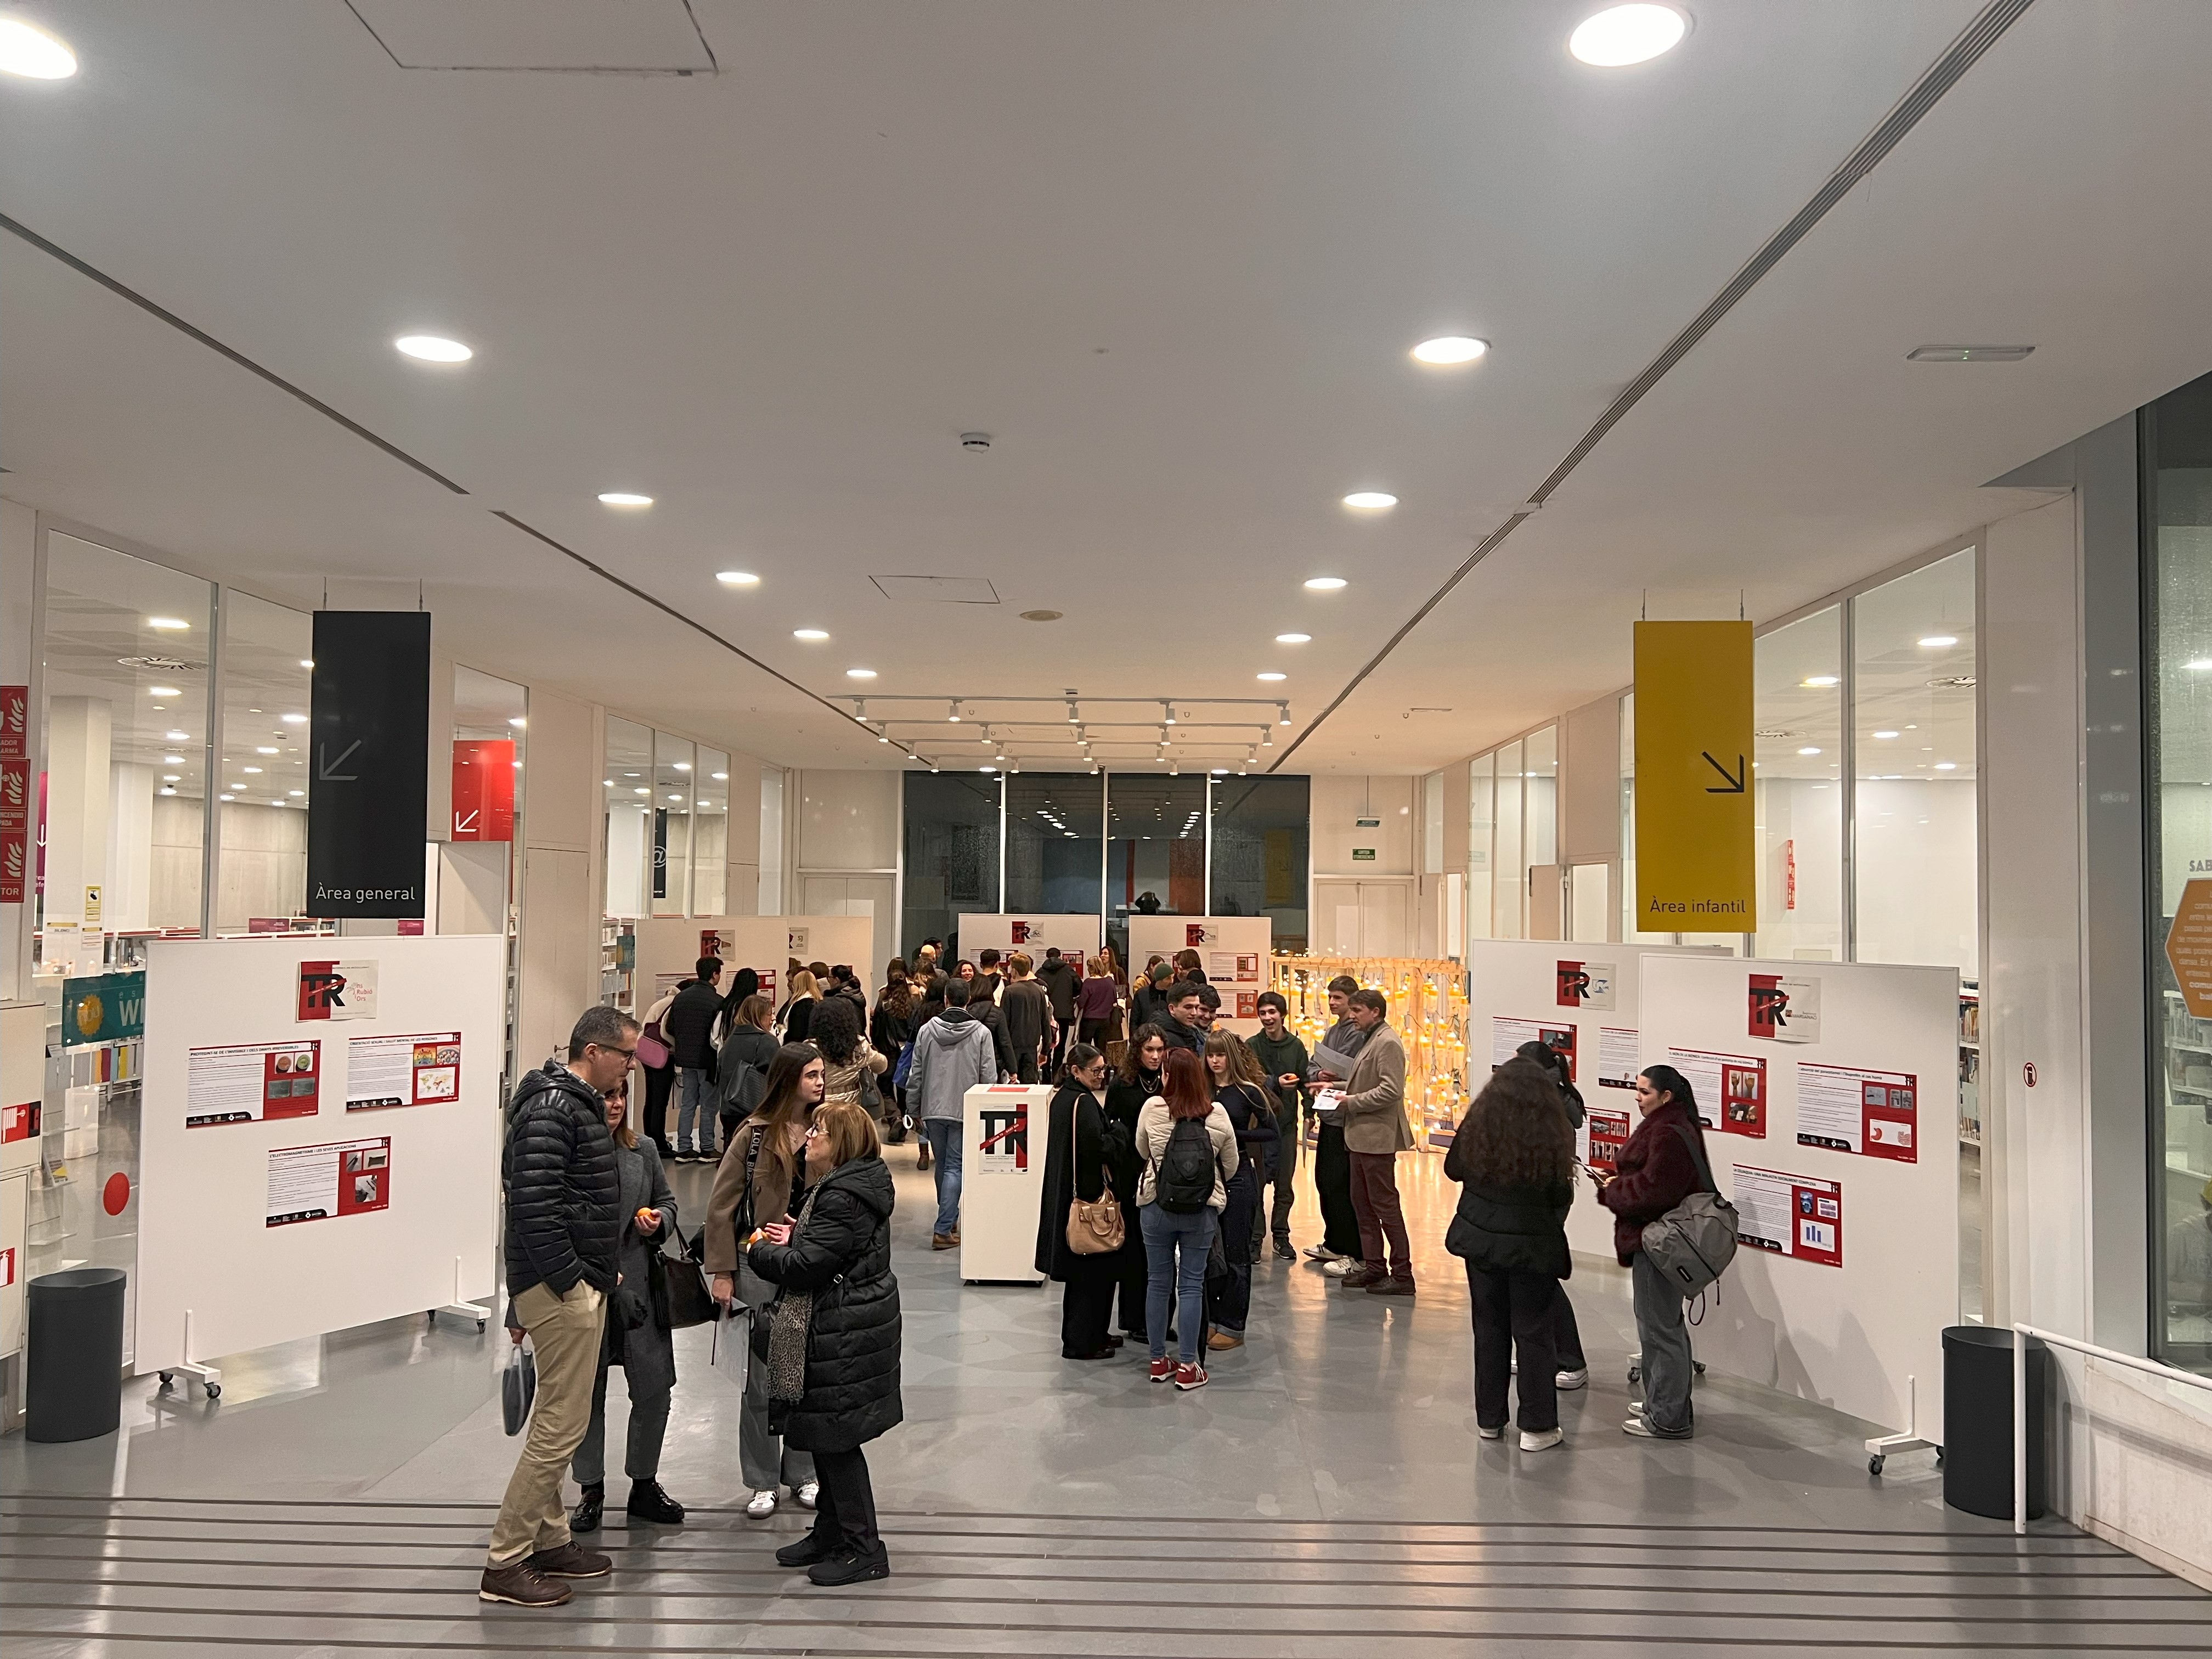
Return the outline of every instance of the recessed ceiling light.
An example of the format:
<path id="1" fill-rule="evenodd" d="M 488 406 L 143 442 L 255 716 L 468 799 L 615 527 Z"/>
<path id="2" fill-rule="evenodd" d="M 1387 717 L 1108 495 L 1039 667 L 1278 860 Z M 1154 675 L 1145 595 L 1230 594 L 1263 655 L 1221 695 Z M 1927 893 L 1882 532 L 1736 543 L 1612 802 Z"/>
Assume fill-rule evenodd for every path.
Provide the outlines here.
<path id="1" fill-rule="evenodd" d="M 230 793 L 220 793 L 217 799 L 223 802 L 228 802 L 233 800 L 234 797 Z"/>
<path id="2" fill-rule="evenodd" d="M 183 731 L 171 731 L 164 734 L 167 740 L 174 743 L 186 742 L 190 740 L 190 734 Z"/>
<path id="3" fill-rule="evenodd" d="M 2186 672 L 2212 672 L 2212 657 L 2191 659 L 2182 665 Z"/>
<path id="4" fill-rule="evenodd" d="M 276 747 L 270 746 L 257 746 L 256 753 L 265 756 L 276 756 L 279 751 Z"/>
<path id="5" fill-rule="evenodd" d="M 260 775 L 264 769 L 257 766 L 243 766 L 240 769 L 245 775 Z"/>
<path id="6" fill-rule="evenodd" d="M 1275 635 L 1275 642 L 1282 644 L 1302 644 L 1310 641 L 1311 635 L 1304 633 L 1292 632 Z"/>
<path id="7" fill-rule="evenodd" d="M 710 775 L 714 781 L 726 781 L 728 777 L 727 772 L 715 772 Z"/>
<path id="8" fill-rule="evenodd" d="M 72 77 L 79 66 L 74 52 L 60 40 L 18 18 L 0 18 L 0 70 L 27 78 L 54 80 Z"/>
<path id="9" fill-rule="evenodd" d="M 297 789 L 293 789 L 287 792 L 289 796 L 294 798 L 302 798 L 306 792 Z"/>
<path id="10" fill-rule="evenodd" d="M 1664 54 L 1680 43 L 1688 29 L 1687 18 L 1671 6 L 1655 3 L 1629 3 L 1613 6 L 1590 15 L 1572 32 L 1568 45 L 1571 54 L 1579 61 L 1595 67 L 1622 67 L 1649 61 Z"/>
<path id="11" fill-rule="evenodd" d="M 313 659 L 303 659 L 299 660 L 299 666 L 304 669 L 312 670 L 315 667 L 315 664 Z"/>
<path id="12" fill-rule="evenodd" d="M 1936 763 L 1934 769 L 1948 771 L 1957 769 L 1955 763 L 1943 762 Z"/>
<path id="13" fill-rule="evenodd" d="M 166 783 L 173 784 L 182 781 L 180 775 L 164 775 L 162 781 Z"/>
<path id="14" fill-rule="evenodd" d="M 805 628 L 793 630 L 793 637 L 798 640 L 816 642 L 827 641 L 830 637 L 827 632 L 819 629 Z"/>
<path id="15" fill-rule="evenodd" d="M 623 507 L 646 507 L 653 504 L 653 498 L 649 495 L 629 492 L 601 492 L 597 498 L 603 504 Z"/>
<path id="16" fill-rule="evenodd" d="M 1340 590 L 1347 586 L 1346 579 L 1337 576 L 1316 576 L 1306 580 L 1304 585 L 1308 590 L 1320 592 L 1331 592 Z"/>
<path id="17" fill-rule="evenodd" d="M 287 725 L 301 725 L 307 723 L 308 717 L 305 714 L 295 713 L 287 713 L 279 717 Z"/>
<path id="18" fill-rule="evenodd" d="M 173 756 L 166 755 L 161 757 L 162 763 L 168 764 L 184 764 L 184 757 L 180 756 Z"/>
<path id="19" fill-rule="evenodd" d="M 1386 511 L 1398 504 L 1398 498 L 1393 495 L 1378 491 L 1357 491 L 1342 497 L 1342 505 L 1356 510 L 1372 512 Z"/>
<path id="20" fill-rule="evenodd" d="M 159 697 L 175 697 L 182 695 L 179 688 L 156 686 L 148 688 L 149 695 Z"/>
<path id="21" fill-rule="evenodd" d="M 1806 678 L 1800 684 L 1806 688 L 1824 689 L 1837 686 L 1840 682 L 1839 677 L 1833 675 L 1817 675 Z"/>
<path id="22" fill-rule="evenodd" d="M 1487 342 L 1468 337 L 1441 337 L 1422 342 L 1412 349 L 1411 356 L 1418 362 L 1436 366 L 1453 366 L 1464 364 L 1482 357 L 1489 349 Z"/>
<path id="23" fill-rule="evenodd" d="M 1900 734 L 1895 730 L 1877 730 L 1871 734 L 1875 739 L 1894 739 Z"/>
<path id="24" fill-rule="evenodd" d="M 1917 641 L 1918 647 L 1927 649 L 1941 649 L 1955 646 L 1959 642 L 1956 636 L 1939 634 L 1920 638 Z"/>
<path id="25" fill-rule="evenodd" d="M 1285 680 L 1287 677 L 1284 672 L 1269 671 L 1258 673 L 1256 677 L 1259 680 L 1267 682 L 1279 682 Z"/>
<path id="26" fill-rule="evenodd" d="M 610 787 L 614 787 L 612 780 L 603 780 L 603 786 Z"/>
<path id="27" fill-rule="evenodd" d="M 526 727 L 526 719 L 523 717 L 510 717 L 507 723 L 513 728 L 521 729 Z"/>
<path id="28" fill-rule="evenodd" d="M 641 787 L 634 789 L 633 793 L 639 796 L 647 796 L 650 794 L 650 790 L 646 787 Z"/>
<path id="29" fill-rule="evenodd" d="M 716 580 L 721 584 L 732 586 L 757 586 L 762 579 L 756 574 L 740 570 L 726 570 L 716 573 Z"/>
<path id="30" fill-rule="evenodd" d="M 1801 756 L 1816 756 L 1823 752 L 1818 746 L 1804 746 L 1799 748 L 1796 752 Z"/>
<path id="31" fill-rule="evenodd" d="M 2019 362 L 2033 354 L 2036 348 L 2032 345 L 1928 344 L 1917 347 L 1906 354 L 1906 361 L 1919 362 Z"/>
<path id="32" fill-rule="evenodd" d="M 189 629 L 191 624 L 184 619 L 164 617 L 154 617 L 146 619 L 146 626 L 153 629 L 166 631 L 182 631 Z"/>
<path id="33" fill-rule="evenodd" d="M 857 679 L 872 679 L 878 677 L 877 671 L 863 667 L 857 667 L 846 670 L 847 678 Z"/>
<path id="34" fill-rule="evenodd" d="M 979 772 L 986 774 L 994 773 L 997 769 L 994 765 L 987 764 L 978 767 Z"/>
<path id="35" fill-rule="evenodd" d="M 691 763 L 672 763 L 672 769 L 681 772 L 692 770 Z"/>
<path id="36" fill-rule="evenodd" d="M 442 363 L 455 363 L 470 360 L 473 355 L 472 349 L 462 343 L 448 338 L 429 335 L 410 335 L 398 337 L 393 343 L 403 354 L 422 361 Z"/>

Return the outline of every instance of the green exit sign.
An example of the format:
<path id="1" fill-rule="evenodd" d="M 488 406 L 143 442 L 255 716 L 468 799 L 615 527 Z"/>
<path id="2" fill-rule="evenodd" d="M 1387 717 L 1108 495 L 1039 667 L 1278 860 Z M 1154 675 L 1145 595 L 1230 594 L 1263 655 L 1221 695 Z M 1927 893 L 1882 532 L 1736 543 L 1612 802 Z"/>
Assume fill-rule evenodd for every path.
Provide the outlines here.
<path id="1" fill-rule="evenodd" d="M 1353 861 L 1376 861 L 1376 848 L 1353 848 L 1352 854 Z"/>

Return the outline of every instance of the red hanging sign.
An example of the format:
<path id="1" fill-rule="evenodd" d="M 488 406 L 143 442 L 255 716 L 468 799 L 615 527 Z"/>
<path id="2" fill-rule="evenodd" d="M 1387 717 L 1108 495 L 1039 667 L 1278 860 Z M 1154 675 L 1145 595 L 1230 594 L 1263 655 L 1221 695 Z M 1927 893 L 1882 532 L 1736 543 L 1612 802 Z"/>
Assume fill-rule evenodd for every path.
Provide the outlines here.
<path id="1" fill-rule="evenodd" d="M 453 746 L 452 778 L 452 839 L 456 842 L 513 842 L 516 746 L 512 739 L 456 740 Z"/>

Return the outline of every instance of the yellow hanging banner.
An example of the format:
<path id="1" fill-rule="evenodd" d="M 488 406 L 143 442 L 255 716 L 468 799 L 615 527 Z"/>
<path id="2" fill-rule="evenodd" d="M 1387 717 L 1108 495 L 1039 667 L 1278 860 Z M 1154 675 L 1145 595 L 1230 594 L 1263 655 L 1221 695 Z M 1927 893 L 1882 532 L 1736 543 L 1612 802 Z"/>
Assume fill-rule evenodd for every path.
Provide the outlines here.
<path id="1" fill-rule="evenodd" d="M 1749 933 L 1756 928 L 1755 780 L 1750 769 L 1753 745 L 1753 633 L 1748 622 L 1638 622 L 1634 635 L 1635 837 L 1637 927 L 1644 932 Z"/>

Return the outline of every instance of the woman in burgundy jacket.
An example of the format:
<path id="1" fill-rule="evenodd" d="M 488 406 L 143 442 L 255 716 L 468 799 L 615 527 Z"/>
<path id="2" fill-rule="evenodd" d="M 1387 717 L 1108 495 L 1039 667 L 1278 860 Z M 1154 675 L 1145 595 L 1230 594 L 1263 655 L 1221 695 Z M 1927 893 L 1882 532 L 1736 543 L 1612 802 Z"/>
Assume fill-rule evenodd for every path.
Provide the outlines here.
<path id="1" fill-rule="evenodd" d="M 1700 1121 L 1691 1085 L 1674 1067 L 1662 1064 L 1646 1068 L 1636 1078 L 1636 1098 L 1642 1119 L 1620 1152 L 1612 1177 L 1590 1171 L 1599 1200 L 1613 1213 L 1617 1259 L 1632 1270 L 1634 1311 L 1638 1330 L 1645 1399 L 1622 1426 L 1630 1435 L 1658 1439 L 1687 1439 L 1694 1431 L 1691 1395 L 1692 1358 L 1681 1297 L 1642 1250 L 1641 1229 L 1710 1184 Z"/>

